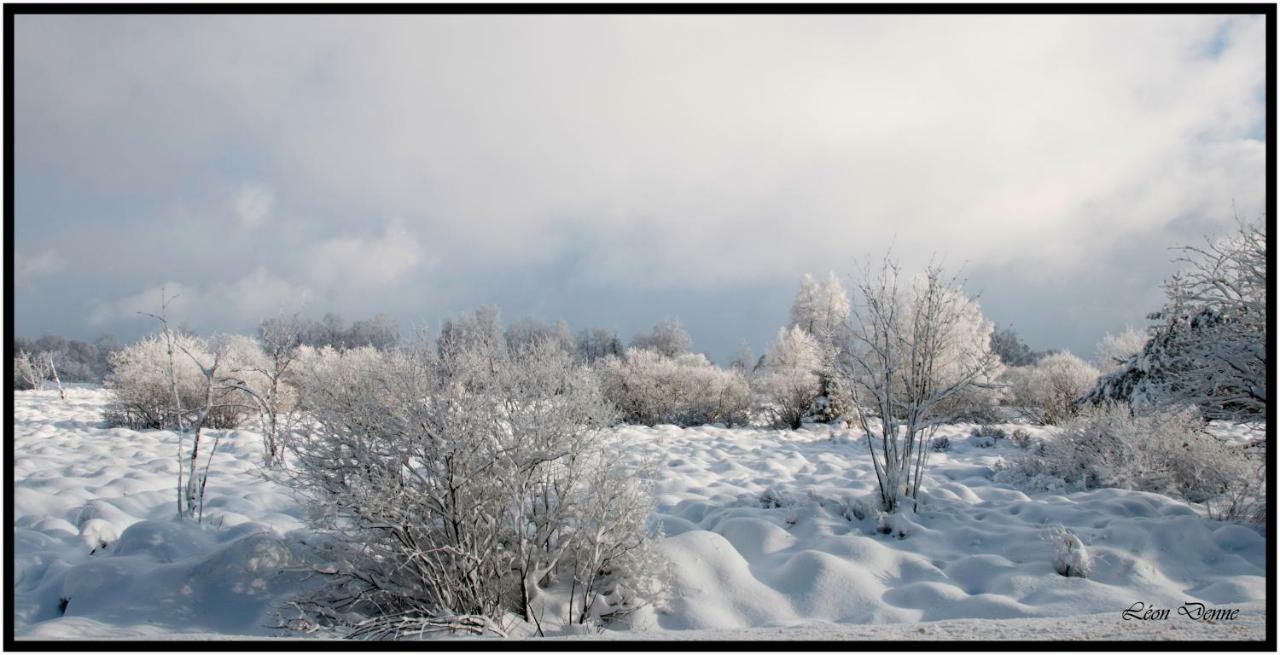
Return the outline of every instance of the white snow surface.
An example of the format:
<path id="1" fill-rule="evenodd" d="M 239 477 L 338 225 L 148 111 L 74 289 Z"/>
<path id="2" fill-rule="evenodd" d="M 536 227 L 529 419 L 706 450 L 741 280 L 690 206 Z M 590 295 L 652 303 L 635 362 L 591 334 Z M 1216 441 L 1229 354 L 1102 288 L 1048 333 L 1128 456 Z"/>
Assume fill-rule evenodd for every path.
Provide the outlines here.
<path id="1" fill-rule="evenodd" d="M 941 428 L 952 449 L 931 455 L 919 512 L 879 521 L 871 507 L 876 483 L 865 441 L 821 425 L 794 431 L 663 426 L 618 428 L 619 459 L 653 464 L 656 521 L 664 529 L 660 549 L 669 562 L 666 597 L 595 637 L 617 639 L 1264 639 L 1266 539 L 1255 529 L 1206 519 L 1201 508 L 1157 494 L 1115 489 L 1060 494 L 1027 492 L 993 481 L 994 465 L 1023 453 L 1005 439 L 983 448 L 967 435 L 974 425 Z M 13 423 L 15 632 L 18 639 L 232 639 L 298 636 L 277 629 L 274 609 L 299 591 L 306 574 L 295 545 L 308 538 L 303 509 L 286 487 L 261 473 L 261 438 L 251 430 L 224 431 L 213 461 L 203 528 L 176 520 L 176 434 L 101 427 L 106 391 L 72 388 L 65 403 L 52 391 L 16 392 Z M 1123 621 L 1120 612 L 1136 603 L 1174 610 L 1185 602 L 1243 610 L 1237 621 L 1196 622 L 1175 613 L 1166 621 Z M 1055 536 L 1065 527 L 1087 546 L 1092 569 L 1088 579 L 1054 573 Z M 1037 438 L 1053 438 L 1048 431 L 1025 427 Z"/>

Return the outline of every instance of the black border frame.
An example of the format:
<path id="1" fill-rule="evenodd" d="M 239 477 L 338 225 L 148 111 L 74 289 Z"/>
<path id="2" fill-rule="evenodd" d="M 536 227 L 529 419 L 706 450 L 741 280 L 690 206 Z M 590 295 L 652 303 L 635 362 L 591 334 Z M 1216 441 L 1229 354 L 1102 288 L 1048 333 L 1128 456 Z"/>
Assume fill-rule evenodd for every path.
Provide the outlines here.
<path id="1" fill-rule="evenodd" d="M 314 14 L 531 14 L 535 15 L 628 14 L 704 15 L 709 14 L 924 14 L 959 15 L 989 14 L 1052 15 L 1102 14 L 1108 15 L 1229 14 L 1265 15 L 1266 25 L 1266 217 L 1272 223 L 1276 216 L 1276 3 L 1104 4 L 946 4 L 932 3 L 910 4 L 735 4 L 544 4 L 406 4 L 337 2 L 317 4 L 155 4 L 21 3 L 4 5 L 4 230 L 6 267 L 4 271 L 5 361 L 13 357 L 14 311 L 14 24 L 16 15 L 67 14 Z M 5 604 L 3 649 L 22 651 L 102 650 L 107 651 L 228 650 L 333 651 L 350 649 L 480 651 L 506 650 L 563 651 L 610 650 L 643 651 L 672 650 L 674 644 L 689 645 L 676 650 L 723 650 L 756 651 L 787 650 L 839 651 L 850 650 L 918 651 L 1054 651 L 1077 650 L 1166 651 L 1230 650 L 1235 651 L 1276 651 L 1276 505 L 1268 503 L 1267 558 L 1266 641 L 1223 642 L 1219 641 L 764 641 L 574 640 L 459 640 L 416 642 L 367 642 L 267 639 L 225 641 L 57 640 L 15 640 L 13 568 L 13 488 L 14 442 L 7 437 L 3 448 L 7 484 L 4 490 L 4 584 Z M 4 409 L 11 422 L 14 415 L 13 368 L 5 365 Z M 1276 484 L 1276 453 L 1267 448 L 1267 485 L 1274 491 Z M 1268 405 L 1275 404 L 1276 368 L 1273 362 L 1267 373 Z M 1267 352 L 1275 353 L 1275 333 L 1267 334 Z M 1267 265 L 1269 279 L 1274 279 L 1275 261 L 1269 253 Z M 1275 415 L 1267 416 L 1268 439 L 1275 431 Z M 1268 253 L 1274 252 L 1274 230 L 1267 230 Z M 1274 307 L 1276 289 L 1268 286 L 1268 305 Z"/>

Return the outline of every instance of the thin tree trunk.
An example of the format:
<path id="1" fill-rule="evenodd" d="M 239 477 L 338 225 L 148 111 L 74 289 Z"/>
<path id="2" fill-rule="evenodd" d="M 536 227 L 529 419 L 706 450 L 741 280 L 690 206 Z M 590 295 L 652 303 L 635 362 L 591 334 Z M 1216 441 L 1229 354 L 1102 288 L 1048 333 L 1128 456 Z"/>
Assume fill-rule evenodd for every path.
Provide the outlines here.
<path id="1" fill-rule="evenodd" d="M 49 365 L 49 369 L 55 383 L 56 383 L 59 393 L 61 399 L 65 401 L 66 399 L 65 391 L 60 381 L 56 368 L 52 352 L 46 354 L 47 356 Z"/>

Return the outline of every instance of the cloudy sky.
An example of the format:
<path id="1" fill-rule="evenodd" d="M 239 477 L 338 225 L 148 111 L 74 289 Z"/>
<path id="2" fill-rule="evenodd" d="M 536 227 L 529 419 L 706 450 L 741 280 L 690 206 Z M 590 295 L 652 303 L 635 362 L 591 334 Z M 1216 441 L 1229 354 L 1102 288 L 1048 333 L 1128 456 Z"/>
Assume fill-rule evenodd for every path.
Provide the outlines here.
<path id="1" fill-rule="evenodd" d="M 1264 205 L 1265 38 L 1263 17 L 875 16 L 642 17 L 338 16 L 23 16 L 15 17 L 15 321 L 17 333 L 136 337 L 151 327 L 135 311 L 156 308 L 161 284 L 182 295 L 171 311 L 201 331 L 244 330 L 281 311 L 339 312 L 349 320 L 386 312 L 409 327 L 484 304 L 499 304 L 508 319 L 527 315 L 619 330 L 624 338 L 668 315 L 683 318 L 699 349 L 724 362 L 744 336 L 758 353 L 781 324 L 802 272 L 850 274 L 888 246 L 910 267 L 936 256 L 964 273 L 990 319 L 1014 327 L 1035 348 L 1064 347 L 1089 357 L 1102 334 L 1136 324 L 1161 301 L 1157 285 L 1171 270 L 1168 247 L 1228 229 L 1233 212 L 1256 218 Z"/>

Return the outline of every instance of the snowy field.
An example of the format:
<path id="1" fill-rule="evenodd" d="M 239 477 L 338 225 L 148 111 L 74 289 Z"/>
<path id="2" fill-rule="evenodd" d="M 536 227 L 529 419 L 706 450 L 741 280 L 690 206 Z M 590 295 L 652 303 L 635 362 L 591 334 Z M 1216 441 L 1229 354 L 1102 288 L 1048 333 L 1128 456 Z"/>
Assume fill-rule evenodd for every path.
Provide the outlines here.
<path id="1" fill-rule="evenodd" d="M 865 443 L 823 427 L 794 431 L 704 428 L 621 428 L 622 456 L 656 468 L 656 516 L 666 533 L 660 549 L 670 562 L 667 599 L 631 616 L 627 625 L 591 638 L 632 639 L 1264 639 L 1266 540 L 1253 529 L 1207 520 L 1199 508 L 1156 494 L 1109 489 L 1065 494 L 1028 493 L 994 481 L 996 464 L 1022 453 L 1005 439 L 987 447 L 967 435 L 972 425 L 943 429 L 953 448 L 932 456 L 920 513 L 881 530 L 864 506 L 876 486 Z M 286 488 L 261 476 L 259 437 L 248 429 L 224 432 L 212 467 L 203 529 L 175 521 L 176 436 L 168 432 L 102 428 L 103 391 L 71 388 L 65 403 L 53 392 L 16 392 L 13 424 L 16 634 L 18 638 L 131 638 L 192 639 L 296 636 L 276 629 L 273 609 L 305 583 L 295 544 L 307 538 L 302 509 Z M 1064 578 L 1053 571 L 1051 531 L 1059 525 L 1079 535 L 1092 554 L 1091 578 Z M 1189 602 L 1242 610 L 1238 621 L 1196 622 L 1174 612 L 1166 621 L 1123 621 L 1120 613 L 1137 602 L 1170 610 Z"/>

